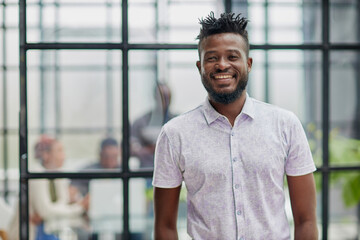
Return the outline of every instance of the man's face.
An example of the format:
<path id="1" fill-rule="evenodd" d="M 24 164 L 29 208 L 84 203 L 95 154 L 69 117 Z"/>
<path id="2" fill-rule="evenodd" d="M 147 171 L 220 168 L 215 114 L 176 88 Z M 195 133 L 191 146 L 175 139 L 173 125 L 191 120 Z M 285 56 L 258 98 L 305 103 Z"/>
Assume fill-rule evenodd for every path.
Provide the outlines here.
<path id="1" fill-rule="evenodd" d="M 100 154 L 100 162 L 103 168 L 115 168 L 119 167 L 120 161 L 119 163 L 119 158 L 120 152 L 119 147 L 115 146 L 107 146 L 103 148 Z"/>
<path id="2" fill-rule="evenodd" d="M 65 159 L 65 154 L 63 146 L 60 142 L 56 141 L 54 141 L 54 142 L 51 146 L 50 150 L 43 153 L 43 163 L 46 168 L 52 170 L 60 168 L 63 166 Z"/>
<path id="3" fill-rule="evenodd" d="M 250 72 L 252 64 L 252 59 L 246 57 L 246 44 L 242 37 L 238 34 L 232 33 L 223 33 L 212 35 L 204 39 L 200 45 L 200 61 L 197 62 L 197 66 L 199 70 L 203 84 L 208 93 L 211 100 L 219 103 L 226 104 L 233 102 L 241 96 L 246 87 L 248 78 L 248 73 Z"/>

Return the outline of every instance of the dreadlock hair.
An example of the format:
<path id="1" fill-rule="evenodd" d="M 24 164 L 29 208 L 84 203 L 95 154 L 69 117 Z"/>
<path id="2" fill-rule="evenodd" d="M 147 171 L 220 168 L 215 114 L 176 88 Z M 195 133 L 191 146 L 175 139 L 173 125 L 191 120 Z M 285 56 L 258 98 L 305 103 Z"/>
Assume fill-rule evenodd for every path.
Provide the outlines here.
<path id="1" fill-rule="evenodd" d="M 247 24 L 249 21 L 245 17 L 241 17 L 241 13 L 235 17 L 235 13 L 222 13 L 218 19 L 215 18 L 214 13 L 215 12 L 211 12 L 206 18 L 198 19 L 201 26 L 200 32 L 196 39 L 199 39 L 198 48 L 200 54 L 200 45 L 203 40 L 204 39 L 209 36 L 222 33 L 235 33 L 240 35 L 245 41 L 247 48 L 246 53 L 248 57 L 249 52 L 249 48 L 248 33 L 246 29 Z"/>

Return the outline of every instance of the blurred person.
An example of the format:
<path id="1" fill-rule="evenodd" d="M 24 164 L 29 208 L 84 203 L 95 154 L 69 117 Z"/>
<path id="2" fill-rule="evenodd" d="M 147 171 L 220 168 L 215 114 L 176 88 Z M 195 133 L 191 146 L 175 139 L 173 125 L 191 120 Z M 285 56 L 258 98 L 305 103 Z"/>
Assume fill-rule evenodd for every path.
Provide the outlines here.
<path id="1" fill-rule="evenodd" d="M 100 144 L 99 161 L 95 163 L 86 166 L 81 169 L 81 171 L 100 170 L 106 170 L 121 169 L 121 152 L 120 147 L 117 141 L 113 138 L 108 137 L 102 140 Z M 73 179 L 70 186 L 75 187 L 84 197 L 89 191 L 89 184 L 90 180 L 86 179 Z"/>
<path id="2" fill-rule="evenodd" d="M 140 168 L 145 168 L 152 169 L 154 166 L 154 155 L 156 140 L 160 131 L 161 127 L 172 118 L 176 115 L 170 112 L 171 95 L 171 91 L 167 84 L 163 83 L 157 83 L 156 87 L 154 92 L 155 104 L 154 108 L 137 119 L 136 119 L 131 127 L 131 155 L 137 157 L 140 162 Z"/>
<path id="3" fill-rule="evenodd" d="M 56 222 L 62 219 L 80 217 L 86 212 L 88 208 L 89 200 L 87 196 L 72 203 L 69 188 L 69 179 L 37 179 L 29 181 L 29 220 L 30 234 L 29 239 L 44 240 L 55 240 L 59 239 L 53 232 L 61 230 L 62 229 L 57 229 Z M 61 171 L 63 165 L 65 160 L 65 154 L 63 146 L 59 141 L 53 138 L 43 135 L 35 145 L 35 158 L 39 160 L 34 169 L 36 171 L 51 172 Z M 19 221 L 17 212 L 13 221 L 11 235 L 10 239 L 18 239 L 19 235 L 18 229 Z"/>
<path id="4" fill-rule="evenodd" d="M 200 20 L 201 26 L 198 45 L 199 59 L 196 63 L 203 84 L 208 93 L 208 97 L 203 104 L 193 110 L 173 119 L 164 125 L 158 139 L 155 154 L 155 164 L 153 177 L 155 224 L 154 231 L 155 239 L 178 239 L 176 226 L 180 191 L 183 180 L 187 189 L 187 232 L 192 239 L 226 239 L 230 240 L 241 239 L 290 239 L 291 233 L 285 210 L 284 176 L 287 180 L 295 226 L 295 240 L 318 239 L 316 216 L 316 194 L 313 173 L 316 170 L 306 136 L 300 121 L 293 113 L 275 106 L 253 99 L 246 92 L 246 87 L 253 60 L 249 55 L 249 43 L 246 27 L 249 20 L 233 13 L 223 13 L 216 19 L 212 11 L 206 18 Z"/>

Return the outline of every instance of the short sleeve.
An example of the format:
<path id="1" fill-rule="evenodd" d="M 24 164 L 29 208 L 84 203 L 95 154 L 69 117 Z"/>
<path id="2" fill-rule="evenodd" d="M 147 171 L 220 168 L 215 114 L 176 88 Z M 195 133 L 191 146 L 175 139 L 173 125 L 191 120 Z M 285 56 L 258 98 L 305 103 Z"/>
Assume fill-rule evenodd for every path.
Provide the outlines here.
<path id="1" fill-rule="evenodd" d="M 292 176 L 299 176 L 308 174 L 315 171 L 316 169 L 312 156 L 308 142 L 303 128 L 301 123 L 297 117 L 292 113 L 288 123 L 289 127 L 287 135 L 288 147 L 288 153 L 286 161 L 285 170 L 287 175 Z"/>
<path id="2" fill-rule="evenodd" d="M 181 171 L 179 167 L 179 156 L 178 151 L 174 150 L 169 138 L 166 133 L 165 128 L 163 127 L 158 137 L 155 151 L 154 164 L 153 186 L 163 188 L 173 188 L 177 187 L 181 184 L 183 179 Z"/>

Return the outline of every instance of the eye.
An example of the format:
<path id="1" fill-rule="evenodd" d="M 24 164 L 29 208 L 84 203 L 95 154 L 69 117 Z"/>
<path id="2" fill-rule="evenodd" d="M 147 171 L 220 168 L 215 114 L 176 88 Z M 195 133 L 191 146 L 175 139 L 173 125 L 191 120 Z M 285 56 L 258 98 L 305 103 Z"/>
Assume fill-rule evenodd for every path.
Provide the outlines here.
<path id="1" fill-rule="evenodd" d="M 235 55 L 230 55 L 229 58 L 231 60 L 237 60 L 239 57 Z"/>
<path id="2" fill-rule="evenodd" d="M 207 57 L 206 60 L 206 61 L 211 62 L 212 62 L 216 61 L 216 57 L 214 56 L 209 56 L 211 57 Z"/>

